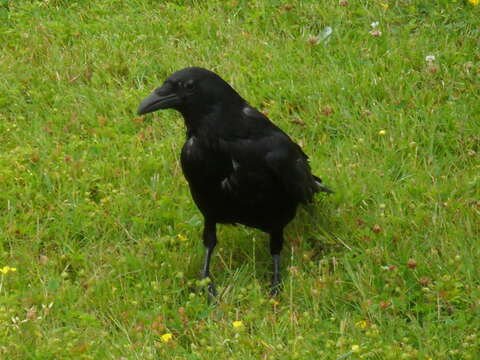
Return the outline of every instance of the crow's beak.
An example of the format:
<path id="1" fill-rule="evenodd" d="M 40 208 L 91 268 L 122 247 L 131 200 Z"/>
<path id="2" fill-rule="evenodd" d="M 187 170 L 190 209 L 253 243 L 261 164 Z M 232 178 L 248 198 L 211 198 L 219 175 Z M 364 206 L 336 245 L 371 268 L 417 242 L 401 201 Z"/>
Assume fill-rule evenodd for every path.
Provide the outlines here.
<path id="1" fill-rule="evenodd" d="M 137 112 L 139 116 L 141 115 L 156 111 L 155 110 L 172 108 L 180 104 L 181 100 L 172 90 L 170 84 L 166 84 L 156 90 L 141 102 Z"/>

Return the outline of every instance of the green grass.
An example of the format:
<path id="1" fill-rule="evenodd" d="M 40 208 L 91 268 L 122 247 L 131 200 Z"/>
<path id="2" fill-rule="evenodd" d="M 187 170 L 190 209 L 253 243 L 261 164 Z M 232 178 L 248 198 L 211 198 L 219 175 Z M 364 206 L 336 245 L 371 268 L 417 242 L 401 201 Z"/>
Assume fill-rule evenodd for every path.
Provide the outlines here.
<path id="1" fill-rule="evenodd" d="M 480 87 L 480 8 L 463 1 L 351 0 L 346 7 L 335 1 L 148 1 L 48 1 L 2 0 L 0 4 L 0 265 L 18 269 L 0 274 L 0 359 L 297 359 L 478 359 L 480 355 Z M 180 115 L 170 110 L 140 119 L 134 114 L 140 101 L 172 71 L 191 65 L 203 66 L 218 72 L 246 98 L 296 139 L 311 157 L 311 166 L 337 194 L 317 197 L 315 205 L 301 211 L 287 231 L 288 242 L 284 250 L 284 292 L 275 302 L 267 297 L 271 269 L 267 235 L 244 227 L 221 227 L 212 270 L 221 294 L 218 305 L 208 305 L 197 277 L 203 258 L 201 239 L 202 219 L 191 198 L 177 161 L 185 133 Z M 327 25 L 334 31 L 327 41 L 315 39 Z M 370 35 L 373 21 L 379 21 L 380 36 Z M 431 64 L 425 61 L 427 54 L 437 57 Z M 173 334 L 170 341 L 161 341 L 164 334 Z M 232 323 L 238 319 L 244 325 L 236 329 Z"/>

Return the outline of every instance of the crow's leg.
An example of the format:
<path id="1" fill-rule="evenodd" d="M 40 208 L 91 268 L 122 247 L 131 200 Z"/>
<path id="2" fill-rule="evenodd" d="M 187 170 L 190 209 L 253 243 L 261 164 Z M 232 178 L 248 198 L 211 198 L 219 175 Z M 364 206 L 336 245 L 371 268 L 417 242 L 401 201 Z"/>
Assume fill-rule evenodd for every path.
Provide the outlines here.
<path id="1" fill-rule="evenodd" d="M 212 254 L 217 242 L 216 231 L 216 223 L 214 222 L 205 221 L 204 229 L 203 234 L 203 242 L 206 249 L 204 265 L 203 266 L 201 276 L 202 279 L 207 278 L 211 279 L 208 285 L 208 292 L 210 298 L 215 298 L 217 294 L 215 286 L 213 282 L 210 277 L 210 263 Z"/>
<path id="2" fill-rule="evenodd" d="M 281 289 L 280 260 L 280 255 L 282 248 L 284 240 L 283 235 L 283 229 L 281 230 L 270 233 L 270 251 L 272 256 L 273 262 L 273 276 L 271 285 L 270 296 L 277 296 Z"/>

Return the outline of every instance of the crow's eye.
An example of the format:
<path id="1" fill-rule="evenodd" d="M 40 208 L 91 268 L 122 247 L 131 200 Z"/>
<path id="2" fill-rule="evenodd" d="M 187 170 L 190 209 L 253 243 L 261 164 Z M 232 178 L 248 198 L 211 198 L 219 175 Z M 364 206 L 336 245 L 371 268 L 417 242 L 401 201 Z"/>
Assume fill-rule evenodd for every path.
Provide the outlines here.
<path id="1" fill-rule="evenodd" d="M 191 80 L 187 81 L 184 85 L 184 87 L 188 90 L 190 90 L 194 88 L 194 84 L 193 80 Z"/>

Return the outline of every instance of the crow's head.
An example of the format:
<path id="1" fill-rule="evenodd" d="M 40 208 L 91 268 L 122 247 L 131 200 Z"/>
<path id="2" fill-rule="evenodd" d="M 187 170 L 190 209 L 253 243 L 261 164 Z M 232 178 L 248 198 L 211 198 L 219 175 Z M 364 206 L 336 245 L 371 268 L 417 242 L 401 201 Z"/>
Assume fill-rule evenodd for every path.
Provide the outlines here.
<path id="1" fill-rule="evenodd" d="M 190 67 L 178 71 L 169 76 L 162 86 L 154 90 L 153 93 L 143 100 L 138 109 L 138 114 L 142 115 L 162 109 L 167 109 L 171 108 L 179 111 L 183 114 L 198 114 L 225 100 L 241 99 L 234 89 L 219 76 L 211 71 L 197 67 Z"/>

